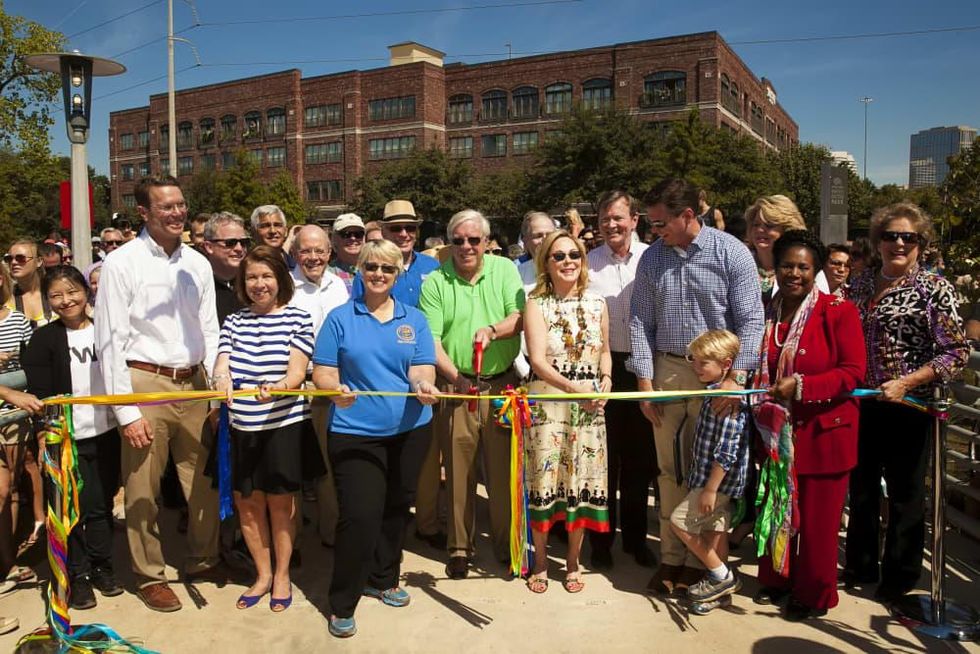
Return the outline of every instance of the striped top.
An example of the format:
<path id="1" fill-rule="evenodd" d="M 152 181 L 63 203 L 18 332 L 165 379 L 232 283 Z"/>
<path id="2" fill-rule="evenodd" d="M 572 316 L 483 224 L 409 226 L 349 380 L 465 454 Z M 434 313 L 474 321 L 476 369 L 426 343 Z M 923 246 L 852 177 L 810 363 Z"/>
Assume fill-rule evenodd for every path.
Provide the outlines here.
<path id="1" fill-rule="evenodd" d="M 11 355 L 0 363 L 0 373 L 7 373 L 21 369 L 20 358 L 21 347 L 29 341 L 32 335 L 32 330 L 29 322 L 24 314 L 18 311 L 11 310 L 6 318 L 0 320 L 0 353 Z"/>
<path id="2" fill-rule="evenodd" d="M 221 328 L 217 354 L 228 354 L 231 379 L 236 386 L 246 388 L 279 381 L 286 375 L 291 349 L 297 349 L 308 357 L 312 356 L 314 339 L 311 315 L 300 309 L 288 305 L 276 313 L 258 316 L 246 308 L 229 316 Z M 231 409 L 231 425 L 242 431 L 257 431 L 273 429 L 309 419 L 308 403 L 301 397 L 278 397 L 270 402 L 259 402 L 254 398 L 236 398 Z"/>

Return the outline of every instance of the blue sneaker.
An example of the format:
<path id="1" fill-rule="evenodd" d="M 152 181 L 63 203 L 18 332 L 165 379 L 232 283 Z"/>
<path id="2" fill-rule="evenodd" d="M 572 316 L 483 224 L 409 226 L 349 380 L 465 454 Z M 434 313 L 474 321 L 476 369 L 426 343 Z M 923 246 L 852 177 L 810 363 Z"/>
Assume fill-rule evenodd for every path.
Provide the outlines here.
<path id="1" fill-rule="evenodd" d="M 410 603 L 411 599 L 409 593 L 400 587 L 393 587 L 383 591 L 369 586 L 363 588 L 362 595 L 381 600 L 384 604 L 394 607 L 405 607 Z"/>
<path id="2" fill-rule="evenodd" d="M 328 621 L 328 630 L 331 635 L 340 638 L 348 638 L 356 635 L 356 624 L 353 617 L 343 618 L 331 615 Z"/>

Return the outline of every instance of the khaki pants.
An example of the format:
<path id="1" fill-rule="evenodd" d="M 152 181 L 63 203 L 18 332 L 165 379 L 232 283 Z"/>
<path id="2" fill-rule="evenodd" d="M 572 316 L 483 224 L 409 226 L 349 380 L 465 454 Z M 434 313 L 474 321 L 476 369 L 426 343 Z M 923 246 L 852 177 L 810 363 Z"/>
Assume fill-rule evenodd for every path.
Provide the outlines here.
<path id="1" fill-rule="evenodd" d="M 448 551 L 450 556 L 472 556 L 475 551 L 475 515 L 477 475 L 477 451 L 482 448 L 484 469 L 490 510 L 490 533 L 495 557 L 500 561 L 509 557 L 510 496 L 509 491 L 510 447 L 510 430 L 497 426 L 489 400 L 480 400 L 478 412 L 469 412 L 467 402 L 446 400 L 442 404 L 436 418 L 436 435 L 443 449 L 448 455 L 445 460 L 450 511 L 448 530 Z M 508 385 L 517 386 L 517 375 L 511 371 L 491 381 L 490 393 L 498 393 Z"/>
<path id="2" fill-rule="evenodd" d="M 327 419 L 329 408 L 331 404 L 330 399 L 325 397 L 312 398 L 311 409 L 311 416 L 318 443 L 327 469 L 327 474 L 316 481 L 316 490 L 318 521 L 318 530 L 321 542 L 327 545 L 333 545 L 335 541 L 335 535 L 338 517 L 338 504 L 334 481 L 332 466 L 329 464 L 327 450 Z"/>
<path id="3" fill-rule="evenodd" d="M 694 434 L 702 402 L 702 398 L 660 404 L 663 410 L 660 427 L 653 427 L 659 468 L 658 483 L 660 493 L 659 514 L 662 563 L 670 565 L 685 565 L 697 568 L 703 567 L 671 530 L 670 523 L 671 514 L 688 494 L 685 480 L 693 454 Z M 699 381 L 690 363 L 683 358 L 657 352 L 655 362 L 654 388 L 660 390 L 692 390 L 705 388 L 703 384 Z"/>
<path id="4" fill-rule="evenodd" d="M 148 447 L 133 448 L 124 437 L 122 443 L 122 473 L 125 492 L 127 535 L 134 573 L 139 588 L 166 580 L 165 564 L 157 521 L 158 509 L 156 500 L 160 491 L 160 480 L 168 459 L 172 454 L 183 491 L 188 503 L 188 549 L 184 569 L 186 573 L 195 573 L 209 568 L 218 563 L 218 495 L 203 472 L 208 455 L 202 443 L 202 429 L 208 408 L 207 402 L 181 402 L 140 408 L 153 430 L 153 440 Z M 186 381 L 176 382 L 164 376 L 130 368 L 133 389 L 135 393 L 198 390 L 206 388 L 203 371 Z"/>

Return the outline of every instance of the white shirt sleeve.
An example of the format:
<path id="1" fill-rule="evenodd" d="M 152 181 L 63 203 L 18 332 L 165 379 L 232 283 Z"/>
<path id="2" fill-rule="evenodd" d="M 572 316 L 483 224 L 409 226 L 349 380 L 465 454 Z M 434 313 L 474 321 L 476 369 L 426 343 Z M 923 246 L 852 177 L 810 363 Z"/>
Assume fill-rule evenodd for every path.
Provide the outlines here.
<path id="1" fill-rule="evenodd" d="M 217 317 L 214 281 L 209 269 L 203 276 L 203 285 L 199 317 L 203 333 L 205 345 L 205 352 L 203 364 L 208 378 L 212 375 L 216 359 L 219 336 L 219 325 Z"/>
<path id="2" fill-rule="evenodd" d="M 130 373 L 126 360 L 126 345 L 130 342 L 131 330 L 129 310 L 133 300 L 133 291 L 128 287 L 126 271 L 118 267 L 122 260 L 108 257 L 103 265 L 94 315 L 95 335 L 95 346 L 100 362 L 106 393 L 114 395 L 129 394 L 133 392 Z M 137 406 L 112 406 L 113 411 L 119 424 L 125 426 L 141 418 L 142 414 Z"/>

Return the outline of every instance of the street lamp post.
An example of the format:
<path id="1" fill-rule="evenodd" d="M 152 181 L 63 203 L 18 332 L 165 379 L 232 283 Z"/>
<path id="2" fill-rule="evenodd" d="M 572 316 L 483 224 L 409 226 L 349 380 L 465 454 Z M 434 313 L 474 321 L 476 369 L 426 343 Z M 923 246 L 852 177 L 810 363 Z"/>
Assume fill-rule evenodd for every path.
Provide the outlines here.
<path id="1" fill-rule="evenodd" d="M 863 156 L 864 178 L 867 182 L 868 143 L 868 105 L 873 102 L 873 98 L 866 96 L 858 100 L 864 104 L 864 154 Z"/>
<path id="2" fill-rule="evenodd" d="M 85 269 L 92 263 L 92 254 L 86 149 L 90 126 L 92 80 L 94 76 L 108 76 L 122 74 L 126 69 L 122 64 L 108 59 L 89 56 L 74 51 L 70 53 L 45 53 L 30 55 L 25 58 L 27 65 L 44 72 L 58 73 L 61 77 L 66 118 L 67 135 L 71 144 L 71 225 L 72 247 L 75 263 L 78 268 Z"/>

